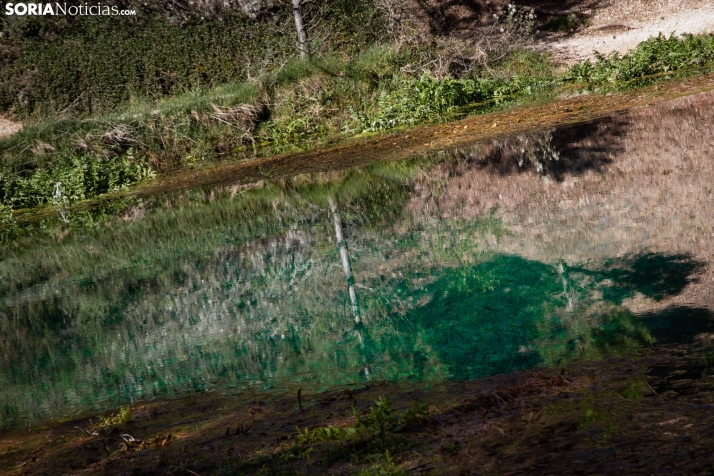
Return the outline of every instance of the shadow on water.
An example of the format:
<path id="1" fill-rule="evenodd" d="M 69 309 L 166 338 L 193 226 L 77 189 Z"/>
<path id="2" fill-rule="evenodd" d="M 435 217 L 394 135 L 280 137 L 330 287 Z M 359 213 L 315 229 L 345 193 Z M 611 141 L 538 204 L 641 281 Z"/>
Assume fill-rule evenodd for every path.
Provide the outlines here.
<path id="1" fill-rule="evenodd" d="M 674 306 L 660 311 L 642 314 L 638 316 L 647 327 L 659 344 L 675 344 L 691 342 L 697 335 L 714 333 L 714 313 L 709 309 L 698 307 Z"/>
<path id="2" fill-rule="evenodd" d="M 685 254 L 665 254 L 648 252 L 607 261 L 596 270 L 579 267 L 554 266 L 509 255 L 499 255 L 479 266 L 445 269 L 419 298 L 428 302 L 407 314 L 405 321 L 411 324 L 448 369 L 450 376 L 459 379 L 474 379 L 542 364 L 557 365 L 576 357 L 593 357 L 626 351 L 657 343 L 662 344 L 690 342 L 697 334 L 714 330 L 714 313 L 706 309 L 681 306 L 638 316 L 621 306 L 624 299 L 640 294 L 657 301 L 680 294 L 693 281 L 703 265 Z"/>
<path id="3" fill-rule="evenodd" d="M 609 279 L 613 285 L 603 287 L 604 299 L 617 304 L 621 304 L 623 300 L 632 297 L 637 293 L 657 301 L 674 296 L 682 292 L 686 286 L 697 281 L 697 275 L 703 268 L 705 263 L 693 260 L 690 254 L 670 254 L 646 252 L 605 261 L 601 268 L 593 271 L 583 268 L 572 268 L 572 272 L 581 272 L 601 282 Z"/>
<path id="4" fill-rule="evenodd" d="M 545 264 L 527 260 L 516 256 L 500 256 L 476 267 L 448 269 L 426 290 L 434 296 L 427 304 L 413 311 L 406 320 L 413 323 L 425 336 L 426 341 L 438 353 L 440 360 L 446 364 L 451 375 L 458 379 L 476 378 L 537 365 L 542 361 L 538 353 L 526 351 L 526 345 L 540 337 L 538 326 L 543 316 L 543 301 L 550 301 L 550 305 L 562 304 L 562 299 L 553 297 L 561 291 L 554 268 Z"/>
<path id="5" fill-rule="evenodd" d="M 623 151 L 616 140 L 625 136 L 631 124 L 621 117 L 613 116 L 588 122 L 562 126 L 556 129 L 523 135 L 517 135 L 495 141 L 485 146 L 477 146 L 473 153 L 467 154 L 469 159 L 474 161 L 479 169 L 499 175 L 510 175 L 535 170 L 542 175 L 561 182 L 566 176 L 583 174 L 588 171 L 603 172 L 605 166 L 612 163 L 612 157 Z"/>

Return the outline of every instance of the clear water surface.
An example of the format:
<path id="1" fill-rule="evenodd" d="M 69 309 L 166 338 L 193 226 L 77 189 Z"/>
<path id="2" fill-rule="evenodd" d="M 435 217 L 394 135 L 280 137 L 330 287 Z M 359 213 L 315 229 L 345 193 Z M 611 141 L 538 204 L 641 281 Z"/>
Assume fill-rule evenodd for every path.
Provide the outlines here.
<path id="1" fill-rule="evenodd" d="M 205 187 L 140 199 L 126 198 L 89 209 L 69 210 L 5 234 L 0 263 L 0 426 L 7 426 L 106 408 L 156 396 L 177 396 L 187 392 L 251 388 L 269 390 L 288 385 L 307 385 L 312 389 L 384 379 L 435 382 L 447 379 L 474 379 L 540 365 L 562 365 L 570 361 L 701 337 L 711 330 L 712 304 L 709 263 L 714 237 L 711 176 L 714 168 L 711 93 L 627 114 L 495 141 L 410 162 L 379 161 L 364 167 L 263 182 L 249 186 Z"/>

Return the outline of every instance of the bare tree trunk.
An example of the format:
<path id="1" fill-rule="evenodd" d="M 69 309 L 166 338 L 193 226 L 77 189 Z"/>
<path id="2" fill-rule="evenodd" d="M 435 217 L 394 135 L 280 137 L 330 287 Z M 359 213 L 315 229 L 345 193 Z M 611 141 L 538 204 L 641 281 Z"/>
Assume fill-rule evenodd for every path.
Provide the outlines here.
<path id="1" fill-rule="evenodd" d="M 307 37 L 304 25 L 301 7 L 302 0 L 292 0 L 292 5 L 296 28 L 298 36 L 298 47 L 300 51 L 301 58 L 305 58 L 308 56 L 307 41 Z"/>
<path id="2" fill-rule="evenodd" d="M 338 244 L 343 270 L 347 278 L 349 295 L 353 313 L 356 324 L 360 324 L 361 321 L 355 286 L 355 282 L 351 267 L 346 243 L 343 236 L 341 220 L 339 214 L 337 206 L 333 198 L 329 198 L 330 209 L 333 216 L 334 226 L 336 238 Z"/>

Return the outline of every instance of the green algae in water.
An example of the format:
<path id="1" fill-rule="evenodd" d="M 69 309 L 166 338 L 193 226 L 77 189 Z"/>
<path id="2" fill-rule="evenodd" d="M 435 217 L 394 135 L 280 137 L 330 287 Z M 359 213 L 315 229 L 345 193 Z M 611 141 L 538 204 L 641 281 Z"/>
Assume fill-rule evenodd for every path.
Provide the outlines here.
<path id="1" fill-rule="evenodd" d="M 462 380 L 478 378 L 537 365 L 543 361 L 540 355 L 531 348 L 535 341 L 543 338 L 539 325 L 543 324 L 547 310 L 552 307 L 565 305 L 564 298 L 557 295 L 563 291 L 554 267 L 513 256 L 497 256 L 490 260 L 475 267 L 450 269 L 444 271 L 428 290 L 434 296 L 429 303 L 411 312 L 407 317 L 423 335 L 424 340 L 436 353 L 449 370 L 451 376 Z"/>

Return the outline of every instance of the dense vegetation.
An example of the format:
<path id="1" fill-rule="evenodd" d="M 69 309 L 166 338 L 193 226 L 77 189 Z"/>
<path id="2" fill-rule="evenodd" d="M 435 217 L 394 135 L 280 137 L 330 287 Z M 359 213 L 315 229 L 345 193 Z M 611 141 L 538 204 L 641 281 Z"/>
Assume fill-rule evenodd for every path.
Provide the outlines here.
<path id="1" fill-rule="evenodd" d="M 280 3 L 253 19 L 239 10 L 226 9 L 212 14 L 190 9 L 180 12 L 172 12 L 151 2 L 151 6 L 135 5 L 136 17 L 63 17 L 42 16 L 30 17 L 2 16 L 0 22 L 0 110 L 11 110 L 22 116 L 38 115 L 51 116 L 59 113 L 84 116 L 106 112 L 131 101 L 147 101 L 262 75 L 267 70 L 283 63 L 295 53 L 291 9 Z M 348 54 L 363 48 L 377 40 L 379 18 L 367 0 L 331 0 L 319 9 L 306 9 L 306 18 L 315 24 L 329 19 L 333 48 Z"/>

